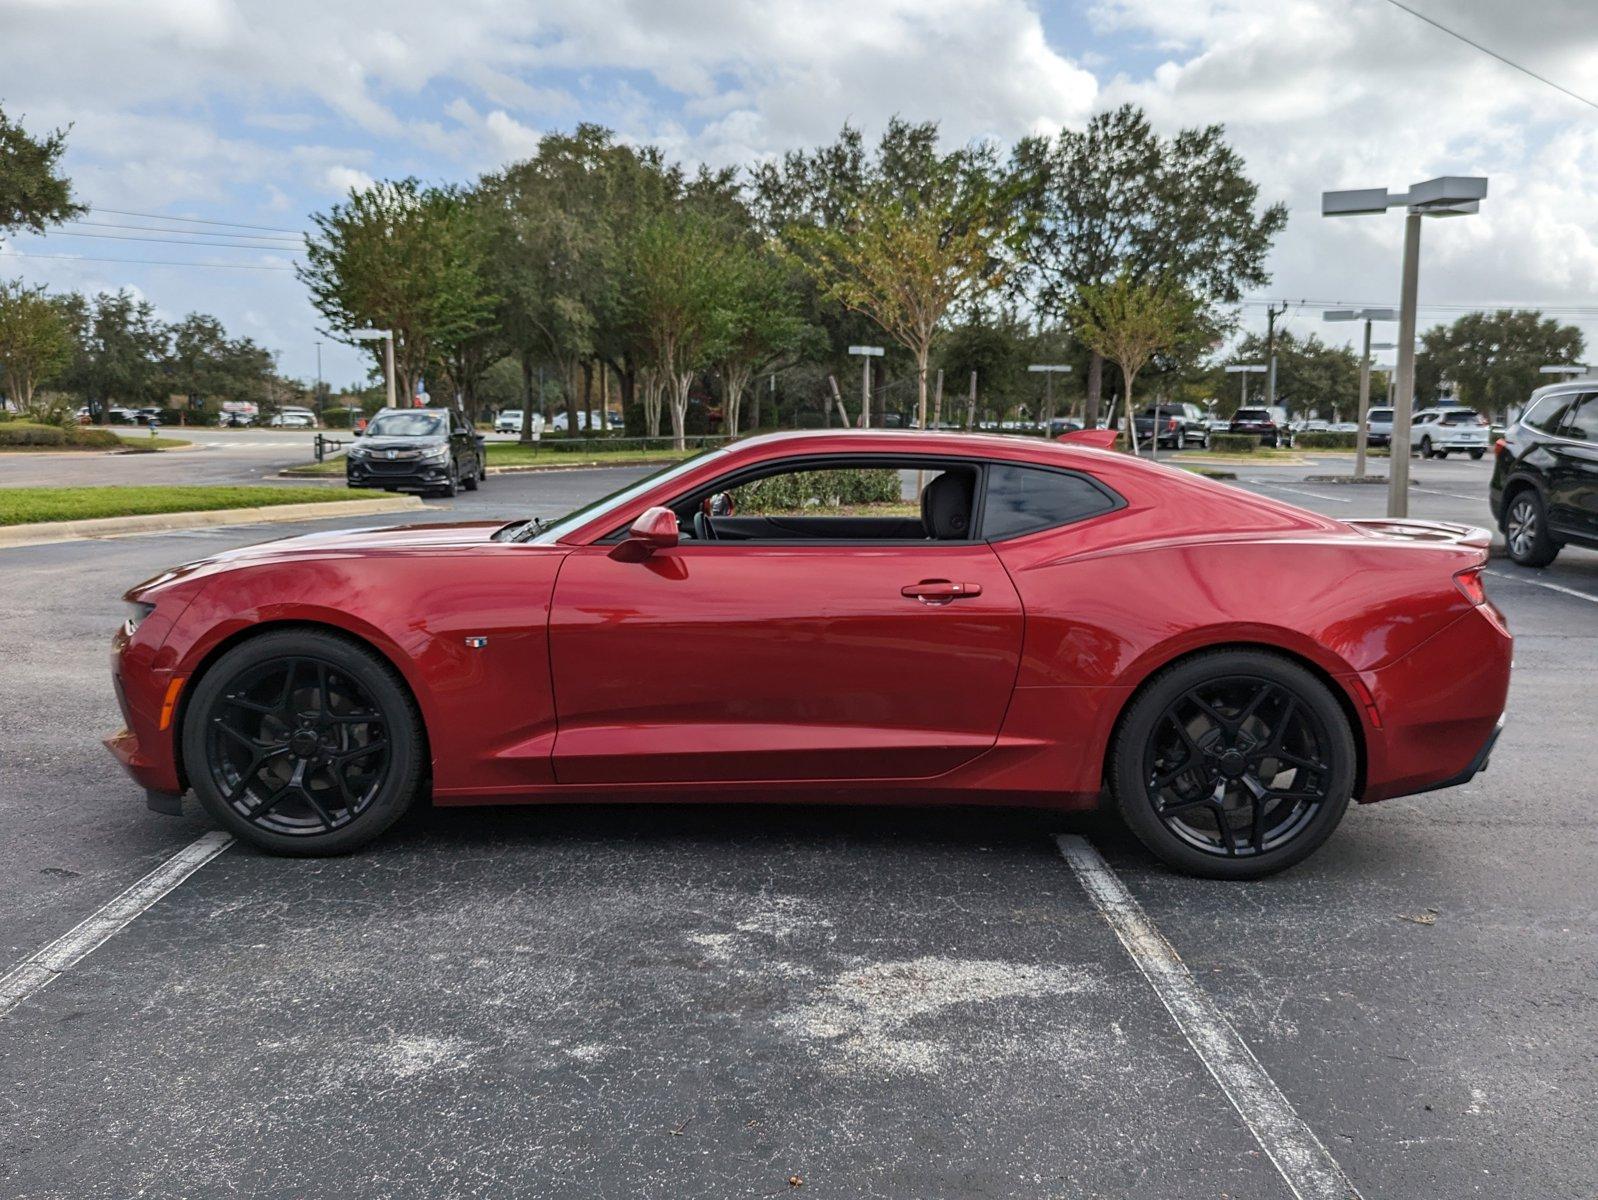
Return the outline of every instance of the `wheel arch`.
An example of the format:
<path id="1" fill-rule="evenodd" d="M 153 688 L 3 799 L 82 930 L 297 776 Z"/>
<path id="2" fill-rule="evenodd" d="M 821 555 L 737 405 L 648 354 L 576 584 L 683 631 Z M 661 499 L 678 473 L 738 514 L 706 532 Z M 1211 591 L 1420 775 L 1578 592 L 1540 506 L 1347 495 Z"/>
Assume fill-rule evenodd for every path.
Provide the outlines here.
<path id="1" fill-rule="evenodd" d="M 1356 763 L 1353 795 L 1357 798 L 1364 793 L 1368 761 L 1367 732 L 1355 699 L 1324 664 L 1307 655 L 1274 643 L 1264 641 L 1232 639 L 1180 650 L 1150 667 L 1123 700 L 1116 714 L 1103 749 L 1100 776 L 1102 788 L 1108 789 L 1111 777 L 1111 764 L 1119 736 L 1128 714 L 1137 700 L 1162 676 L 1170 670 L 1197 657 L 1210 653 L 1230 651 L 1247 651 L 1271 654 L 1306 670 L 1324 686 L 1340 707 L 1348 721 L 1356 748 Z"/>
<path id="2" fill-rule="evenodd" d="M 375 641 L 340 625 L 305 618 L 271 620 L 246 625 L 229 633 L 207 648 L 189 673 L 178 699 L 170 729 L 173 760 L 180 786 L 185 789 L 191 786 L 183 755 L 183 734 L 190 700 L 204 676 L 231 650 L 263 635 L 298 629 L 337 637 L 375 655 L 393 671 L 401 687 L 417 712 L 423 740 L 422 757 L 427 775 L 431 776 L 431 749 L 426 708 L 408 674 L 394 654 Z"/>

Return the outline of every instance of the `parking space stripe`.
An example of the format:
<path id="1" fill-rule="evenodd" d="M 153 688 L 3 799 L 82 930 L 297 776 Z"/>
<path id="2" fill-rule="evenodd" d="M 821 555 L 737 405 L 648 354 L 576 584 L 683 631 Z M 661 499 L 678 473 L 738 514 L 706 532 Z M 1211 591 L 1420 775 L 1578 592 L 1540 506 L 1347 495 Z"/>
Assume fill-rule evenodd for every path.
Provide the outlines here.
<path id="1" fill-rule="evenodd" d="M 232 844 L 232 835 L 213 830 L 189 844 L 64 935 L 39 950 L 0 979 L 0 1016 L 78 963 Z"/>
<path id="2" fill-rule="evenodd" d="M 1358 1200 L 1359 1193 L 1319 1139 L 1307 1126 L 1228 1020 L 1195 981 L 1179 957 L 1092 844 L 1079 835 L 1059 835 L 1056 840 L 1062 854 L 1083 887 L 1187 1039 L 1298 1200 Z"/>
<path id="3" fill-rule="evenodd" d="M 1488 569 L 1483 572 L 1492 577 L 1536 586 L 1593 603 L 1598 603 L 1598 596 L 1560 585 L 1511 573 Z"/>

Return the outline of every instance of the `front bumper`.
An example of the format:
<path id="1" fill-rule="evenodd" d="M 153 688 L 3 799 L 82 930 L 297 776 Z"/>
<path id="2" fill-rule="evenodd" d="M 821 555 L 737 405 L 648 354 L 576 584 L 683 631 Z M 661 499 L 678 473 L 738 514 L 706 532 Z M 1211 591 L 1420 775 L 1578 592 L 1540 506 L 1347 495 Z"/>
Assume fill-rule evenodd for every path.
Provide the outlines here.
<path id="1" fill-rule="evenodd" d="M 381 488 L 399 490 L 417 489 L 422 490 L 443 486 L 449 481 L 449 460 L 440 462 L 369 460 L 346 459 L 346 483 L 353 488 Z"/>

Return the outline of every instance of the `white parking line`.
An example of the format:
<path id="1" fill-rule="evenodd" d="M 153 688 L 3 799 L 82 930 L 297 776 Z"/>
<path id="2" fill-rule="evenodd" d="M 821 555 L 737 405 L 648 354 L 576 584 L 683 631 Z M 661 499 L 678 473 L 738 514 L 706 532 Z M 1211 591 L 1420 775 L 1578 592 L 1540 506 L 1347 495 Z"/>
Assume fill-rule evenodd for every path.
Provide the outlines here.
<path id="1" fill-rule="evenodd" d="M 1532 585 L 1594 603 L 1598 603 L 1598 596 L 1560 585 L 1497 570 L 1488 569 L 1483 572 L 1493 577 Z"/>
<path id="2" fill-rule="evenodd" d="M 1474 502 L 1483 502 L 1486 498 L 1482 495 L 1466 495 L 1448 492 L 1416 485 L 1412 485 L 1412 490 L 1421 493 L 1440 496 Z"/>
<path id="3" fill-rule="evenodd" d="M 1061 835 L 1056 839 L 1061 853 L 1128 953 L 1298 1200 L 1358 1200 L 1358 1191 L 1207 994 L 1196 984 L 1185 965 L 1091 843 L 1079 835 Z"/>
<path id="4" fill-rule="evenodd" d="M 70 931 L 41 949 L 0 978 L 0 1016 L 77 964 L 233 843 L 232 835 L 218 830 L 201 836 L 168 859 Z"/>
<path id="5" fill-rule="evenodd" d="M 1291 487 L 1263 479 L 1247 480 L 1243 482 L 1255 483 L 1275 488 L 1291 493 L 1330 502 L 1345 503 L 1351 503 L 1350 499 L 1346 498 L 1329 496 Z"/>

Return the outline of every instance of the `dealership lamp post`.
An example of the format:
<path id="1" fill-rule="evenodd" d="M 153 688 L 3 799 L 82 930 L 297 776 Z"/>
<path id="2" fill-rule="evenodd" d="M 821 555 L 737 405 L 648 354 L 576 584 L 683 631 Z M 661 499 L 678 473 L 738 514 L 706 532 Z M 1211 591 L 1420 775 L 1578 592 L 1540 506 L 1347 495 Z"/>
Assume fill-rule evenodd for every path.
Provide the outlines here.
<path id="1" fill-rule="evenodd" d="M 871 401 L 870 396 L 871 358 L 884 356 L 884 347 L 863 345 L 848 346 L 848 354 L 862 356 L 862 405 L 859 428 L 870 428 Z"/>
<path id="2" fill-rule="evenodd" d="M 1367 421 L 1370 395 L 1371 345 L 1372 323 L 1376 321 L 1388 322 L 1398 319 L 1397 311 L 1389 308 L 1368 308 L 1357 310 L 1332 310 L 1322 314 L 1327 321 L 1344 321 L 1359 320 L 1364 322 L 1356 439 L 1356 461 L 1355 478 L 1363 481 L 1366 471 L 1367 445 Z"/>
<path id="3" fill-rule="evenodd" d="M 1045 377 L 1045 400 L 1041 423 L 1046 434 L 1048 430 L 1048 423 L 1053 417 L 1055 412 L 1052 385 L 1054 374 L 1071 370 L 1070 365 L 1060 364 L 1032 364 L 1027 367 L 1028 373 L 1042 373 Z"/>
<path id="4" fill-rule="evenodd" d="M 1440 177 L 1413 185 L 1406 193 L 1390 193 L 1384 188 L 1322 192 L 1322 216 L 1360 215 L 1383 212 L 1393 206 L 1407 209 L 1401 287 L 1398 345 L 1397 382 L 1389 474 L 1388 517 L 1407 517 L 1409 462 L 1407 451 L 1413 406 L 1415 329 L 1421 218 L 1472 214 L 1478 211 L 1481 199 L 1487 194 L 1488 179 L 1482 177 Z"/>
<path id="5" fill-rule="evenodd" d="M 1250 373 L 1266 373 L 1269 367 L 1265 364 L 1244 364 L 1242 365 L 1229 365 L 1225 367 L 1225 372 L 1239 374 L 1241 386 L 1239 407 L 1247 407 L 1247 380 Z"/>
<path id="6" fill-rule="evenodd" d="M 396 394 L 394 348 L 394 339 L 392 330 L 372 329 L 351 330 L 350 335 L 354 340 L 369 341 L 381 340 L 385 342 L 384 355 L 386 388 L 386 407 L 391 409 L 396 407 Z"/>

